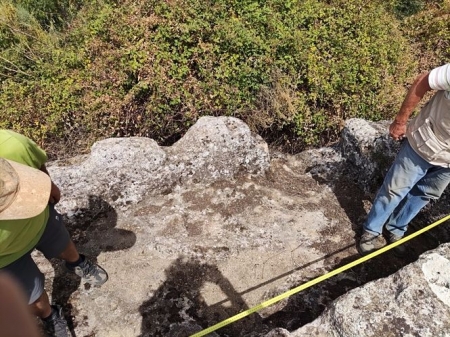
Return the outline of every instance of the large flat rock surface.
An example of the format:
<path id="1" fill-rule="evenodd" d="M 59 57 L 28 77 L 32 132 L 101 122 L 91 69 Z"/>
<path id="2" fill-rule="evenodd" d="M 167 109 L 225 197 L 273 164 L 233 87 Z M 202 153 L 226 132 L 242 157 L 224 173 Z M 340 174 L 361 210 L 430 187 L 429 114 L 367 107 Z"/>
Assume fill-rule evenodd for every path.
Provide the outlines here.
<path id="1" fill-rule="evenodd" d="M 102 265 L 109 272 L 109 281 L 98 289 L 80 283 L 80 279 L 67 273 L 58 261 L 47 262 L 39 253 L 33 254 L 47 277 L 46 286 L 53 301 L 63 305 L 74 337 L 188 336 L 359 258 L 354 245 L 373 195 L 364 191 L 354 167 L 344 161 L 336 147 L 304 152 L 295 156 L 272 152 L 270 163 L 263 144 L 235 121 L 219 122 L 221 140 L 211 140 L 212 133 L 204 133 L 201 139 L 207 152 L 197 151 L 183 153 L 183 149 L 162 149 L 153 143 L 136 139 L 126 142 L 127 159 L 134 163 L 128 170 L 114 159 L 122 143 L 115 141 L 104 142 L 114 146 L 114 156 L 98 146 L 96 154 L 105 160 L 96 167 L 92 157 L 50 165 L 50 172 L 60 186 L 63 194 L 59 208 L 79 250 Z M 413 240 L 409 245 L 407 257 L 400 259 L 390 252 L 344 272 L 212 333 L 211 336 L 286 336 L 314 321 L 342 295 L 369 282 L 391 275 L 418 258 L 422 253 L 440 245 L 436 230 Z M 235 140 L 235 134 L 249 143 L 248 147 L 235 145 L 223 148 L 216 146 L 228 137 Z M 213 155 L 226 157 L 241 150 L 238 160 L 213 160 Z M 136 162 L 143 152 L 151 159 L 151 165 Z M 410 230 L 414 230 L 428 220 L 420 216 Z M 188 146 L 195 148 L 196 137 L 192 137 Z M 188 155 L 195 152 L 195 163 Z"/>

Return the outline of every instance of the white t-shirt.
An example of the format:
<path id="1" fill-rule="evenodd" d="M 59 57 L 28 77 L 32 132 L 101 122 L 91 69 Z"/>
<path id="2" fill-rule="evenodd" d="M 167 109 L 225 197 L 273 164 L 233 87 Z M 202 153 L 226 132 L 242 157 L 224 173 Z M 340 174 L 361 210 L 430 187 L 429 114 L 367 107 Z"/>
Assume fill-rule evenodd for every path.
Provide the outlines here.
<path id="1" fill-rule="evenodd" d="M 434 69 L 429 73 L 429 77 L 428 79 L 430 87 L 435 90 L 442 90 L 447 92 L 445 94 L 446 98 L 450 99 L 450 64 L 445 64 L 445 65 L 438 67 Z"/>

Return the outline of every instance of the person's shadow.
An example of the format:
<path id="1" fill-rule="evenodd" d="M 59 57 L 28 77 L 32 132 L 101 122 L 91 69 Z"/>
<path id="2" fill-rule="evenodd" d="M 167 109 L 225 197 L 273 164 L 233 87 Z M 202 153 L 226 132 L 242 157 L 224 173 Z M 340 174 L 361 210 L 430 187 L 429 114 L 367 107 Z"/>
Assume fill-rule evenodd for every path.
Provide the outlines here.
<path id="1" fill-rule="evenodd" d="M 180 257 L 170 266 L 166 269 L 166 280 L 153 294 L 151 298 L 142 303 L 139 309 L 142 316 L 141 333 L 140 337 L 154 337 L 158 336 L 173 337 L 186 337 L 198 332 L 239 313 L 247 309 L 247 305 L 241 296 L 234 288 L 227 278 L 223 276 L 217 266 L 201 262 L 197 260 Z M 221 328 L 219 335 L 238 336 L 248 329 L 253 333 L 256 326 L 262 326 L 254 321 L 260 322 L 260 316 L 253 314 L 235 323 Z M 202 288 L 208 283 L 218 287 L 217 291 L 222 293 L 213 304 L 208 304 L 202 294 Z M 208 336 L 219 336 L 214 331 Z M 227 301 L 219 300 L 225 296 Z"/>
<path id="2" fill-rule="evenodd" d="M 136 241 L 136 235 L 132 232 L 127 230 L 115 228 L 117 221 L 117 213 L 109 204 L 100 197 L 91 195 L 89 198 L 89 207 L 80 209 L 70 218 L 63 214 L 64 222 L 79 252 L 85 255 L 92 261 L 96 262 L 99 255 L 102 252 L 114 251 L 127 249 L 133 246 Z M 72 273 L 68 272 L 64 266 L 64 261 L 54 258 L 51 262 L 55 271 L 52 290 L 52 302 L 63 307 L 65 316 L 68 322 L 69 328 L 73 337 L 75 337 L 73 308 L 69 301 L 71 296 L 80 286 L 81 278 Z"/>

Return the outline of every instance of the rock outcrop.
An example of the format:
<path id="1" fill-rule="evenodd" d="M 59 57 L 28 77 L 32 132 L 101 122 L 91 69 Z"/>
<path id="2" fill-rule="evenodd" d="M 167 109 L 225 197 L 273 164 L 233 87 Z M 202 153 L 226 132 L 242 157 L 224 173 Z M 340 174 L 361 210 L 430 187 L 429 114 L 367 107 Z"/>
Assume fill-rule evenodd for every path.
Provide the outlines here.
<path id="1" fill-rule="evenodd" d="M 325 311 L 320 318 L 292 333 L 285 333 L 285 336 L 300 337 L 318 336 L 349 337 L 402 336 L 406 337 L 421 336 L 450 336 L 450 244 L 446 243 L 434 250 L 422 254 L 419 260 L 401 269 L 391 276 L 368 283 L 345 294 L 331 304 Z"/>
<path id="2" fill-rule="evenodd" d="M 107 139 L 94 144 L 90 155 L 49 164 L 50 175 L 61 188 L 63 196 L 58 206 L 79 249 L 108 269 L 110 280 L 99 289 L 81 285 L 79 279 L 66 273 L 57 261 L 48 262 L 37 253 L 33 254 L 47 277 L 46 286 L 53 300 L 63 305 L 74 336 L 187 336 L 256 305 L 263 301 L 358 258 L 354 244 L 377 184 L 395 155 L 397 144 L 386 138 L 383 125 L 356 119 L 348 121 L 340 145 L 304 152 L 294 156 L 269 151 L 265 142 L 238 119 L 206 117 L 199 120 L 180 141 L 170 147 L 160 147 L 153 140 L 144 138 Z M 439 228 L 408 245 L 408 258 L 400 259 L 389 252 L 214 332 L 210 336 L 298 336 L 320 334 L 327 336 L 390 336 L 407 335 L 433 336 L 435 321 L 429 319 L 431 313 L 439 313 L 441 336 L 450 335 L 450 329 L 444 319 L 449 312 L 447 299 L 449 247 L 441 244 L 449 237 L 446 230 Z M 444 213 L 449 204 L 438 203 L 414 220 L 413 230 Z M 390 322 L 379 327 L 383 317 Z M 354 334 L 364 324 L 363 332 Z M 438 246 L 437 250 L 422 254 Z"/>
<path id="3" fill-rule="evenodd" d="M 139 203 L 145 194 L 158 194 L 166 192 L 176 185 L 197 182 L 208 183 L 221 179 L 232 179 L 240 172 L 259 174 L 263 173 L 269 168 L 270 162 L 268 146 L 259 136 L 251 133 L 247 125 L 238 119 L 221 117 L 202 117 L 177 143 L 170 147 L 160 147 L 153 139 L 138 137 L 105 139 L 94 144 L 90 156 L 72 159 L 69 163 L 57 162 L 51 166 L 52 177 L 63 189 L 68 198 L 62 200 L 59 209 L 70 214 L 76 213 L 78 208 L 85 208 L 89 202 L 89 194 L 102 198 L 116 208 L 124 211 L 129 205 Z"/>

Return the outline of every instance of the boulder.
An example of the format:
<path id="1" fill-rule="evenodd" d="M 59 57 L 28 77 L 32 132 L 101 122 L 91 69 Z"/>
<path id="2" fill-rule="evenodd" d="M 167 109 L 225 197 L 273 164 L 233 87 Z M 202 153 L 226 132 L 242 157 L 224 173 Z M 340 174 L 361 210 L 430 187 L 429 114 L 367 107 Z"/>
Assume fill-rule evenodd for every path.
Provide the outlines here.
<path id="1" fill-rule="evenodd" d="M 186 134 L 186 135 L 171 147 L 160 147 L 153 139 L 137 137 L 105 139 L 94 144 L 89 156 L 70 161 L 77 164 L 68 166 L 63 162 L 56 162 L 48 165 L 52 178 L 66 196 L 58 206 L 60 211 L 70 215 L 76 213 L 78 209 L 88 207 L 90 194 L 101 197 L 115 207 L 124 210 L 131 204 L 137 204 L 146 194 L 166 192 L 177 185 L 192 182 L 210 183 L 219 179 L 232 179 L 241 172 L 256 174 L 262 174 L 269 168 L 270 162 L 268 146 L 259 135 L 253 134 L 245 123 L 238 119 L 230 117 L 202 117 Z"/>
<path id="2" fill-rule="evenodd" d="M 450 336 L 450 244 L 446 243 L 435 249 L 422 254 L 418 260 L 404 267 L 391 276 L 368 283 L 343 295 L 333 302 L 319 318 L 286 336 L 297 337 L 322 336 L 327 337 L 363 337 L 396 336 L 411 337 L 418 336 L 425 337 Z"/>
<path id="3" fill-rule="evenodd" d="M 399 149 L 401 143 L 390 138 L 388 134 L 389 122 L 385 121 L 376 123 L 357 118 L 346 120 L 345 126 L 341 132 L 340 148 L 342 155 L 347 161 L 348 176 L 353 176 L 355 180 L 364 191 L 370 193 L 375 193 L 382 184 L 383 178 L 393 161 Z"/>

